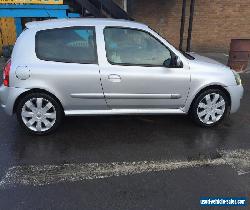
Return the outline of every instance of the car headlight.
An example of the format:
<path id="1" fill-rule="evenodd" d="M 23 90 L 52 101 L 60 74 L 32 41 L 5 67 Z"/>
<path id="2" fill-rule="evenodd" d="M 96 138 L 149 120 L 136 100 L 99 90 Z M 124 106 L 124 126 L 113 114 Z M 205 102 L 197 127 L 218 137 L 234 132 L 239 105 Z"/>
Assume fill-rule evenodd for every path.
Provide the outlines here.
<path id="1" fill-rule="evenodd" d="M 242 84 L 240 76 L 237 72 L 233 71 L 233 72 L 235 79 L 237 85 L 241 85 Z"/>

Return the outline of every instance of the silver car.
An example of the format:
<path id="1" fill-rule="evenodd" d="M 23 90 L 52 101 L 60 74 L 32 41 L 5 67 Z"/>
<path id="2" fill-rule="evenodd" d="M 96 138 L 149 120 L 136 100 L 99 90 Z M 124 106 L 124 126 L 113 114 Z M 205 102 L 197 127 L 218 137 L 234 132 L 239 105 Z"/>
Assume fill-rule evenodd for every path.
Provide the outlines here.
<path id="1" fill-rule="evenodd" d="M 0 89 L 0 104 L 7 114 L 11 115 L 15 113 L 22 127 L 35 134 L 47 134 L 55 130 L 61 122 L 64 116 L 89 115 L 153 114 L 189 114 L 195 122 L 202 126 L 209 127 L 219 124 L 230 113 L 234 113 L 239 109 L 243 91 L 239 75 L 228 67 L 213 60 L 191 53 L 183 53 L 177 50 L 163 38 L 147 26 L 136 22 L 122 20 L 102 19 L 70 19 L 50 20 L 38 22 L 33 22 L 26 24 L 26 28 L 16 41 L 11 58 L 6 65 L 3 72 L 4 81 Z"/>

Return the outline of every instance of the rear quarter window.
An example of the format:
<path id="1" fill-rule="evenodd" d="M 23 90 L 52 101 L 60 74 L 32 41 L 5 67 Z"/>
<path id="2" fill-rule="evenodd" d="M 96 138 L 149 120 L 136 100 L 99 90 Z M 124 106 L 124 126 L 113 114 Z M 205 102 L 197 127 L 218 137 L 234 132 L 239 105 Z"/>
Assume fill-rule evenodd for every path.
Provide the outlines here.
<path id="1" fill-rule="evenodd" d="M 94 27 L 72 27 L 66 28 L 43 30 L 36 33 L 36 54 L 38 58 L 42 60 L 59 62 L 72 63 L 95 64 L 97 63 L 97 58 L 96 43 L 95 32 Z"/>

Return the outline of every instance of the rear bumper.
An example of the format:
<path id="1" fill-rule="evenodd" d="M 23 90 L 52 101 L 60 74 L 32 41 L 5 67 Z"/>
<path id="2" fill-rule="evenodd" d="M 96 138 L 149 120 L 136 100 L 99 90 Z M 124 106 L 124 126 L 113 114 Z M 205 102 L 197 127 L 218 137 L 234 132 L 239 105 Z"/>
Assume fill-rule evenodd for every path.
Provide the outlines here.
<path id="1" fill-rule="evenodd" d="M 244 90 L 242 85 L 239 85 L 235 86 L 229 86 L 225 88 L 228 90 L 228 91 L 231 97 L 231 109 L 230 113 L 234 113 L 237 112 L 240 107 L 240 103 L 243 96 L 243 94 Z"/>
<path id="2" fill-rule="evenodd" d="M 0 105 L 8 115 L 12 115 L 13 113 L 13 109 L 15 102 L 18 97 L 19 96 L 23 93 L 27 91 L 28 91 L 28 89 L 18 88 L 10 87 L 6 87 L 2 85 L 0 88 Z"/>

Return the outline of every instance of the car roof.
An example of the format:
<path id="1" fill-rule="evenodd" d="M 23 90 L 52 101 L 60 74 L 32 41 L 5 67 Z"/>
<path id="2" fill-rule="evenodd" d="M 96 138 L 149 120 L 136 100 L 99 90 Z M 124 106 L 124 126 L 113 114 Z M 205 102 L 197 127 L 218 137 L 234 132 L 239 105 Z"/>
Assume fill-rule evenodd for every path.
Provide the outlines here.
<path id="1" fill-rule="evenodd" d="M 37 30 L 42 29 L 60 28 L 64 27 L 83 26 L 115 26 L 126 27 L 143 28 L 147 28 L 149 27 L 144 24 L 132 21 L 119 19 L 103 18 L 68 18 L 66 19 L 52 19 L 41 21 L 35 21 L 27 23 L 26 22 L 26 27 L 30 29 L 32 28 Z"/>

